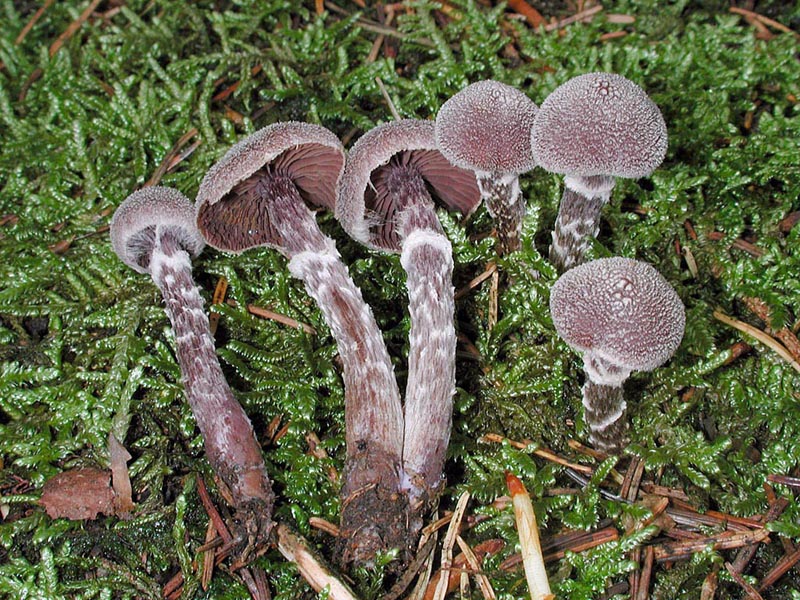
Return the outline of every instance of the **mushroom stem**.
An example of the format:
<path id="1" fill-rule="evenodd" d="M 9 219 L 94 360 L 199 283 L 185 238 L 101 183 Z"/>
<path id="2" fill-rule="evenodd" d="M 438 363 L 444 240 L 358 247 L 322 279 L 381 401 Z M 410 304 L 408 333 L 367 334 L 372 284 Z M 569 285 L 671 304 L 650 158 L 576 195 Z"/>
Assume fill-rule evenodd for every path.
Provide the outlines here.
<path id="1" fill-rule="evenodd" d="M 389 173 L 387 178 L 394 204 L 401 208 L 397 218 L 401 241 L 401 264 L 406 272 L 411 326 L 409 337 L 408 376 L 405 398 L 405 430 L 403 446 L 403 485 L 408 495 L 411 533 L 414 538 L 421 527 L 423 515 L 438 495 L 442 486 L 444 466 L 452 422 L 453 397 L 455 390 L 455 362 L 456 340 L 454 324 L 454 289 L 452 284 L 453 262 L 451 244 L 444 234 L 435 212 L 434 204 L 421 176 L 411 176 L 405 173 Z"/>
<path id="2" fill-rule="evenodd" d="M 264 545 L 274 524 L 271 519 L 274 497 L 259 445 L 255 437 L 251 422 L 229 388 L 219 364 L 201 296 L 192 279 L 190 258 L 172 229 L 158 226 L 155 232 L 155 241 L 149 266 L 152 278 L 164 297 L 165 309 L 174 330 L 178 358 L 188 401 L 203 437 L 207 457 L 214 471 L 230 489 L 237 512 L 237 521 L 241 520 L 247 536 L 247 549 Z"/>
<path id="3" fill-rule="evenodd" d="M 591 239 L 597 236 L 602 207 L 608 202 L 615 183 L 614 178 L 602 176 L 582 177 L 569 177 L 565 178 L 565 187 L 552 235 L 552 243 L 549 253 L 549 259 L 560 274 L 584 262 L 587 251 L 591 244 Z"/>
<path id="4" fill-rule="evenodd" d="M 346 463 L 342 488 L 341 537 L 343 562 L 365 563 L 374 558 L 375 551 L 406 544 L 405 505 L 398 506 L 402 449 L 403 421 L 400 398 L 390 359 L 377 324 L 359 289 L 350 277 L 332 240 L 321 232 L 312 213 L 305 204 L 296 188 L 288 178 L 273 177 L 259 183 L 263 190 L 259 206 L 266 206 L 270 222 L 282 240 L 279 250 L 289 259 L 289 272 L 303 282 L 309 295 L 314 298 L 334 336 L 342 360 L 345 398 Z"/>
<path id="5" fill-rule="evenodd" d="M 503 255 L 520 249 L 522 225 L 526 210 L 525 204 L 520 191 L 518 175 L 514 174 L 508 174 L 476 172 L 476 179 L 488 212 L 495 219 L 498 245 L 498 254 Z"/>
<path id="6" fill-rule="evenodd" d="M 593 353 L 587 351 L 584 355 L 584 367 L 586 378 L 583 388 L 584 417 L 589 428 L 589 441 L 599 450 L 610 453 L 618 453 L 627 443 L 628 421 L 626 411 L 627 404 L 624 395 L 623 383 L 630 376 L 631 370 L 617 367 Z"/>

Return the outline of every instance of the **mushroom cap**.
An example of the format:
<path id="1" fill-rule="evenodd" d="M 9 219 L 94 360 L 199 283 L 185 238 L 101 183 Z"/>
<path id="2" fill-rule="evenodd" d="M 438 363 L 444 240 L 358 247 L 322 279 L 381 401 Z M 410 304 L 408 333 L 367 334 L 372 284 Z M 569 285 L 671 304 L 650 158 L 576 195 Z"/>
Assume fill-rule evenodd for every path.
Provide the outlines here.
<path id="1" fill-rule="evenodd" d="M 667 148 L 667 128 L 660 110 L 639 86 L 618 74 L 597 72 L 582 75 L 569 80 L 551 93 L 542 104 L 533 125 L 531 139 L 533 154 L 538 164 L 548 171 L 575 176 L 605 175 L 629 178 L 647 177 L 663 161 Z"/>
<path id="2" fill-rule="evenodd" d="M 110 222 L 110 237 L 114 251 L 124 263 L 139 273 L 148 273 L 150 259 L 155 241 L 156 228 L 172 228 L 173 232 L 178 238 L 181 247 L 193 257 L 201 252 L 205 243 L 195 224 L 195 211 L 192 202 L 180 192 L 169 187 L 154 186 L 143 188 L 133 193 L 117 208 Z"/>
<path id="3" fill-rule="evenodd" d="M 258 207 L 244 205 L 247 201 L 236 202 L 235 187 L 260 171 L 268 170 L 288 177 L 296 188 L 305 202 L 314 207 L 321 207 L 333 210 L 336 198 L 336 187 L 344 165 L 345 153 L 340 140 L 329 130 L 319 125 L 291 121 L 272 124 L 261 129 L 231 147 L 223 157 L 209 169 L 200 185 L 195 203 L 199 228 L 209 244 L 216 248 L 233 252 L 240 252 L 254 246 L 263 245 L 264 241 L 252 243 L 244 236 L 228 239 L 227 232 L 241 230 L 252 215 L 259 211 Z M 224 200 L 229 206 L 214 206 Z M 266 218 L 262 213 L 257 218 Z"/>
<path id="4" fill-rule="evenodd" d="M 390 235 L 393 226 L 396 208 L 391 203 L 382 173 L 393 158 L 421 175 L 425 183 L 448 209 L 456 210 L 465 215 L 469 214 L 480 204 L 480 193 L 474 173 L 451 164 L 441 153 L 436 144 L 433 121 L 405 119 L 382 124 L 370 130 L 357 140 L 349 152 L 339 187 L 335 214 L 345 230 L 355 239 L 372 248 L 397 252 L 400 248 L 395 236 Z"/>
<path id="5" fill-rule="evenodd" d="M 454 95 L 441 106 L 436 118 L 436 141 L 442 153 L 455 165 L 471 170 L 491 173 L 520 174 L 531 170 L 537 165 L 531 150 L 530 132 L 538 109 L 535 103 L 520 90 L 494 80 L 485 80 L 471 84 Z"/>
<path id="6" fill-rule="evenodd" d="M 680 344 L 684 333 L 685 319 L 684 307 L 676 292 L 658 271 L 647 263 L 627 258 L 614 257 L 594 260 L 575 267 L 563 274 L 550 290 L 550 313 L 559 336 L 575 349 L 582 352 L 589 352 L 620 368 L 642 371 L 653 370 L 668 360 Z"/>

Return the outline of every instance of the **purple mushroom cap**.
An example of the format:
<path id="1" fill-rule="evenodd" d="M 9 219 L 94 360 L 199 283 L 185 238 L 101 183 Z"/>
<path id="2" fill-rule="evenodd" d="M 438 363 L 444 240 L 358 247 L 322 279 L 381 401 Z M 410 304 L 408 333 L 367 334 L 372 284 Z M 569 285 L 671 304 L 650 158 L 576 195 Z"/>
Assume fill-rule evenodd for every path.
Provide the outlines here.
<path id="1" fill-rule="evenodd" d="M 389 173 L 398 165 L 421 176 L 425 183 L 448 209 L 470 214 L 480 202 L 480 194 L 473 172 L 452 165 L 441 153 L 436 144 L 433 121 L 406 119 L 379 125 L 359 138 L 348 154 L 347 163 L 340 183 L 335 215 L 346 231 L 357 240 L 372 248 L 397 252 L 400 250 L 399 239 L 394 232 L 396 212 L 401 208 L 393 205 Z"/>
<path id="2" fill-rule="evenodd" d="M 627 370 L 650 371 L 667 361 L 679 346 L 683 336 L 685 323 L 685 312 L 683 304 L 675 291 L 659 272 L 647 263 L 627 258 L 616 257 L 595 260 L 572 268 L 560 277 L 551 289 L 550 310 L 558 335 L 577 351 L 592 353 L 613 365 Z"/>
<path id="3" fill-rule="evenodd" d="M 193 257 L 201 252 L 205 244 L 195 225 L 195 211 L 192 202 L 178 191 L 167 187 L 154 186 L 143 188 L 131 194 L 113 215 L 110 225 L 110 237 L 114 251 L 124 263 L 139 273 L 148 273 L 150 256 L 156 238 L 155 233 L 156 227 L 173 228 L 181 246 Z"/>
<path id="4" fill-rule="evenodd" d="M 286 184 L 294 186 L 304 201 L 312 207 L 334 208 L 336 187 L 344 164 L 345 154 L 340 140 L 330 131 L 322 126 L 298 122 L 281 122 L 263 128 L 231 147 L 221 160 L 211 167 L 201 183 L 196 200 L 198 226 L 209 244 L 216 248 L 236 253 L 261 245 L 280 245 L 280 239 L 269 219 L 268 211 L 254 199 L 258 192 L 255 188 L 267 177 L 274 176 L 286 180 Z"/>
<path id="5" fill-rule="evenodd" d="M 521 90 L 493 80 L 485 80 L 471 84 L 450 98 L 441 107 L 436 118 L 436 141 L 443 154 L 454 164 L 463 168 L 488 173 L 519 174 L 532 170 L 536 165 L 531 149 L 530 131 L 538 108 Z"/>
<path id="6" fill-rule="evenodd" d="M 535 119 L 531 134 L 532 150 L 538 165 L 551 172 L 584 177 L 602 175 L 629 178 L 640 178 L 648 175 L 663 162 L 667 147 L 667 128 L 660 110 L 640 87 L 620 75 L 609 73 L 589 73 L 571 79 L 552 92 L 543 102 Z"/>

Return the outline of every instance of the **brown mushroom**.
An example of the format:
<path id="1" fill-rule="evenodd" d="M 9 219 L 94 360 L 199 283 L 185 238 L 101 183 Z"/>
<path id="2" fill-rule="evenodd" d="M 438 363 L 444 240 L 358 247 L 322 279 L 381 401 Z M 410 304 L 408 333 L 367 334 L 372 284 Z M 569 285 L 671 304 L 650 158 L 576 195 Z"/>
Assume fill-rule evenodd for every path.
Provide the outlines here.
<path id="1" fill-rule="evenodd" d="M 191 258 L 200 253 L 205 245 L 195 225 L 195 213 L 192 203 L 178 191 L 163 187 L 147 187 L 130 195 L 115 212 L 110 225 L 110 236 L 114 250 L 124 263 L 140 273 L 149 273 L 164 298 L 166 311 L 175 333 L 176 352 L 188 401 L 203 437 L 207 457 L 213 469 L 230 490 L 236 510 L 235 521 L 245 544 L 243 552 L 265 547 L 272 527 L 273 494 L 261 451 L 250 421 L 228 386 L 218 361 L 202 299 L 191 275 Z"/>
<path id="2" fill-rule="evenodd" d="M 622 386 L 632 371 L 651 371 L 668 360 L 680 344 L 685 328 L 685 312 L 683 304 L 674 290 L 659 272 L 647 263 L 627 258 L 615 257 L 595 260 L 574 267 L 561 276 L 551 289 L 550 312 L 558 335 L 574 349 L 582 353 L 586 380 L 583 390 L 583 405 L 592 443 L 602 451 L 617 452 L 623 447 L 627 430 L 626 403 Z"/>
<path id="3" fill-rule="evenodd" d="M 440 109 L 436 118 L 436 142 L 442 154 L 455 165 L 474 172 L 488 211 L 496 223 L 499 254 L 505 254 L 519 249 L 522 224 L 526 209 L 524 200 L 520 192 L 518 176 L 533 169 L 536 164 L 531 151 L 530 130 L 538 109 L 534 102 L 518 89 L 493 80 L 485 80 L 471 84 L 447 100 Z"/>
<path id="4" fill-rule="evenodd" d="M 311 208 L 332 208 L 345 157 L 343 146 L 333 133 L 321 126 L 287 121 L 268 126 L 233 146 L 209 171 L 200 186 L 196 203 L 198 228 L 211 246 L 236 253 L 257 246 L 272 246 L 289 259 L 289 272 L 303 281 L 309 294 L 315 299 L 334 336 L 342 360 L 345 395 L 346 461 L 342 490 L 342 541 L 354 549 L 342 559 L 368 563 L 378 551 L 390 549 L 405 537 L 405 529 L 398 533 L 399 515 L 390 514 L 399 494 L 403 428 L 401 400 L 390 359 L 374 316 L 347 271 L 332 240 L 320 231 Z M 354 490 L 362 491 L 358 503 L 353 504 Z"/>
<path id="5" fill-rule="evenodd" d="M 407 384 L 405 398 L 405 429 L 403 449 L 403 473 L 410 506 L 412 538 L 421 525 L 421 516 L 437 498 L 442 486 L 444 465 L 452 421 L 452 399 L 455 389 L 455 347 L 453 269 L 452 248 L 436 216 L 434 196 L 447 208 L 468 214 L 478 205 L 480 194 L 474 176 L 470 171 L 452 165 L 436 148 L 433 122 L 407 119 L 379 125 L 362 136 L 351 149 L 341 181 L 336 213 L 344 228 L 356 239 L 373 248 L 401 253 L 401 263 L 406 272 L 411 323 Z"/>
<path id="6" fill-rule="evenodd" d="M 583 261 L 592 237 L 598 233 L 601 208 L 608 202 L 616 177 L 637 178 L 647 176 L 662 163 L 667 149 L 667 134 L 666 125 L 659 109 L 639 86 L 619 75 L 611 73 L 589 73 L 569 80 L 550 94 L 542 104 L 533 124 L 531 139 L 533 154 L 539 166 L 551 172 L 564 174 L 565 187 L 554 229 L 550 255 L 551 261 L 561 273 Z"/>

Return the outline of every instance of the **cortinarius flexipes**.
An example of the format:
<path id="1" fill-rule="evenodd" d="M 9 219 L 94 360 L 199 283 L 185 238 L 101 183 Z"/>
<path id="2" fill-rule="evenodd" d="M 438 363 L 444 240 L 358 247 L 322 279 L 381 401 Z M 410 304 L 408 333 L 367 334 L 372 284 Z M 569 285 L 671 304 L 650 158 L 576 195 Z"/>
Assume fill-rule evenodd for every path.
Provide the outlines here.
<path id="1" fill-rule="evenodd" d="M 564 174 L 565 187 L 552 237 L 550 260 L 561 273 L 582 262 L 593 237 L 598 233 L 601 208 L 608 202 L 616 177 L 640 178 L 648 175 L 663 162 L 667 147 L 667 129 L 660 110 L 640 87 L 620 75 L 609 73 L 589 73 L 571 79 L 552 92 L 542 104 L 535 118 L 531 132 L 531 144 L 536 163 L 547 171 Z"/>
<path id="2" fill-rule="evenodd" d="M 244 527 L 242 542 L 246 544 L 243 552 L 263 546 L 267 541 L 273 525 L 271 517 L 274 497 L 260 448 L 249 419 L 229 388 L 219 364 L 202 299 L 191 275 L 191 258 L 200 253 L 205 245 L 195 225 L 195 213 L 192 203 L 178 191 L 163 187 L 148 187 L 131 194 L 118 208 L 111 221 L 110 234 L 114 250 L 124 263 L 140 273 L 149 273 L 164 298 L 166 311 L 175 333 L 176 350 L 187 398 L 204 440 L 206 455 L 213 469 L 230 490 L 237 513 L 235 521 Z"/>
<path id="3" fill-rule="evenodd" d="M 337 202 L 336 215 L 347 232 L 366 245 L 379 250 L 401 253 L 401 263 L 406 272 L 411 323 L 407 386 L 405 397 L 405 431 L 403 449 L 403 470 L 410 506 L 412 537 L 421 524 L 421 515 L 440 492 L 452 418 L 452 399 L 455 389 L 455 347 L 453 269 L 452 249 L 436 215 L 432 191 L 446 207 L 469 215 L 481 200 L 473 173 L 450 164 L 436 148 L 433 122 L 407 119 L 381 125 L 369 131 L 355 143 L 348 156 Z"/>
<path id="4" fill-rule="evenodd" d="M 561 276 L 551 289 L 550 310 L 558 335 L 577 351 L 582 352 L 586 379 L 583 391 L 583 405 L 592 443 L 602 451 L 617 452 L 624 446 L 627 428 L 626 403 L 622 385 L 632 371 L 651 371 L 668 360 L 679 346 L 684 333 L 685 319 L 684 307 L 676 292 L 658 271 L 647 263 L 627 258 L 615 257 L 595 260 L 574 267 Z"/>
<path id="5" fill-rule="evenodd" d="M 533 169 L 536 165 L 531 149 L 530 131 L 538 109 L 534 102 L 518 89 L 493 80 L 486 80 L 471 84 L 454 95 L 444 103 L 437 114 L 435 132 L 437 145 L 444 156 L 455 165 L 474 172 L 486 207 L 496 224 L 499 255 L 520 249 L 522 224 L 526 209 L 519 185 L 519 175 Z"/>
<path id="6" fill-rule="evenodd" d="M 209 170 L 199 189 L 196 203 L 198 227 L 209 244 L 219 249 L 237 253 L 260 245 L 275 248 L 289 259 L 289 271 L 303 282 L 323 313 L 337 344 L 342 359 L 345 394 L 346 462 L 342 491 L 341 541 L 345 546 L 341 553 L 343 562 L 369 562 L 378 551 L 396 547 L 405 540 L 404 509 L 398 509 L 403 427 L 400 395 L 389 356 L 373 314 L 349 275 L 332 240 L 321 232 L 310 207 L 334 208 L 336 187 L 346 158 L 339 138 L 322 126 L 296 122 L 286 122 L 267 126 L 235 145 Z"/>

